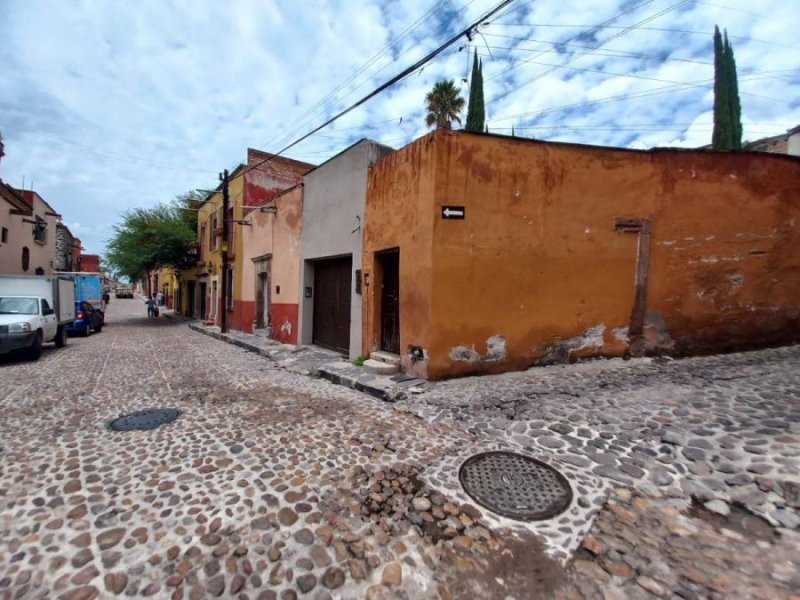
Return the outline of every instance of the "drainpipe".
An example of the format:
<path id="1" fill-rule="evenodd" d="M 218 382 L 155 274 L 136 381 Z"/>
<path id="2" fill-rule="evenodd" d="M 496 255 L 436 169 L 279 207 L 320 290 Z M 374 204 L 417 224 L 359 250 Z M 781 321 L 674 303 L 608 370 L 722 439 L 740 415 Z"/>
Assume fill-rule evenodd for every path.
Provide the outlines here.
<path id="1" fill-rule="evenodd" d="M 649 265 L 651 229 L 651 222 L 647 219 L 617 219 L 615 223 L 615 230 L 619 232 L 637 234 L 637 249 L 634 304 L 631 315 L 628 334 L 630 342 L 630 356 L 635 357 L 642 357 L 645 353 L 645 343 L 643 331 L 647 304 L 647 285 Z"/>

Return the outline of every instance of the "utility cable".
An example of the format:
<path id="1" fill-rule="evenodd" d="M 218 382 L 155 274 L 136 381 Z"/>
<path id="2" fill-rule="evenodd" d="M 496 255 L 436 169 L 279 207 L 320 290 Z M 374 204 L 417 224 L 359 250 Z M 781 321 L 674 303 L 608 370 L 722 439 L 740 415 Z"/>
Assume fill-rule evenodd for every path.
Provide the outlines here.
<path id="1" fill-rule="evenodd" d="M 595 51 L 607 43 L 628 33 L 635 27 L 652 21 L 693 2 L 695 0 L 681 0 L 675 4 L 638 22 L 634 25 L 628 27 L 604 40 L 591 49 Z M 510 89 L 499 96 L 493 99 L 493 101 L 501 100 L 506 97 L 511 93 L 538 80 L 555 71 L 571 63 L 585 55 L 589 51 L 582 51 L 565 60 L 558 65 L 549 68 L 532 79 Z"/>
<path id="2" fill-rule="evenodd" d="M 642 7 L 652 3 L 656 0 L 646 0 L 640 2 L 630 8 L 615 15 L 598 25 L 589 27 L 586 30 L 572 36 L 562 43 L 568 43 L 577 39 L 593 30 L 601 28 L 615 21 L 620 18 L 637 10 Z M 515 68 L 515 61 L 512 61 L 512 64 L 506 69 L 494 75 L 485 81 L 490 81 L 511 71 Z M 552 49 L 549 49 L 536 56 L 532 57 L 533 60 L 552 51 Z"/>
<path id="3" fill-rule="evenodd" d="M 422 58 L 396 75 L 380 86 L 348 107 L 327 120 L 323 123 L 286 146 L 268 158 L 247 167 L 238 175 L 242 175 L 249 171 L 275 159 L 288 150 L 352 111 L 396 83 L 405 78 L 429 62 L 464 36 L 472 32 L 476 27 L 507 6 L 515 0 L 504 0 L 467 27 L 453 36 Z"/>
<path id="4" fill-rule="evenodd" d="M 339 91 L 365 71 L 387 53 L 395 48 L 409 36 L 412 32 L 420 27 L 426 20 L 430 16 L 438 10 L 448 0 L 438 0 L 431 8 L 410 25 L 393 41 L 361 67 L 343 81 L 335 88 L 297 118 L 284 129 L 288 132 L 289 129 L 296 130 L 315 112 L 321 107 Z M 387 63 L 371 75 L 372 78 L 382 71 L 391 63 Z M 360 88 L 366 80 L 348 92 L 351 93 Z M 289 135 L 279 133 L 281 140 L 286 139 Z M 470 0 L 464 8 L 465 9 L 476 0 Z M 401 56 L 415 47 L 410 46 Z"/>

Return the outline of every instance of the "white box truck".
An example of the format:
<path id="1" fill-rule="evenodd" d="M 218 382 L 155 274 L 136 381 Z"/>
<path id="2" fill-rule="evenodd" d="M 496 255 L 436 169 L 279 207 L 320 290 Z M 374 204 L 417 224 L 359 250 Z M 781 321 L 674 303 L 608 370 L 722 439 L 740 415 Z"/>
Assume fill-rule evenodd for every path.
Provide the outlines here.
<path id="1" fill-rule="evenodd" d="M 69 279 L 56 276 L 28 276 L 0 275 L 0 355 L 15 352 L 25 353 L 31 360 L 36 360 L 40 357 L 43 343 L 53 341 L 58 348 L 64 347 L 68 341 L 65 325 L 75 320 L 75 282 Z"/>

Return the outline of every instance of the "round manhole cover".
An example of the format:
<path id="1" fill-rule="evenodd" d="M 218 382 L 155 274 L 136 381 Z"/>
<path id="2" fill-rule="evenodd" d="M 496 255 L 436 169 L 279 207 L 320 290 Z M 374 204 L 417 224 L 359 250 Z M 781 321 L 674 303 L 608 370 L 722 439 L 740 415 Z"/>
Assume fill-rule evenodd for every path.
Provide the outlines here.
<path id="1" fill-rule="evenodd" d="M 163 424 L 171 422 L 177 419 L 181 412 L 176 409 L 149 409 L 125 415 L 111 421 L 109 424 L 110 429 L 117 431 L 127 431 L 140 430 L 145 431 L 152 430 Z"/>
<path id="2" fill-rule="evenodd" d="M 556 515 L 567 509 L 572 499 L 572 490 L 566 478 L 551 466 L 530 457 L 510 452 L 495 451 L 478 454 L 471 457 L 464 462 L 459 471 L 459 479 L 466 492 L 480 505 L 498 514 L 512 519 L 529 521 L 546 519 Z"/>

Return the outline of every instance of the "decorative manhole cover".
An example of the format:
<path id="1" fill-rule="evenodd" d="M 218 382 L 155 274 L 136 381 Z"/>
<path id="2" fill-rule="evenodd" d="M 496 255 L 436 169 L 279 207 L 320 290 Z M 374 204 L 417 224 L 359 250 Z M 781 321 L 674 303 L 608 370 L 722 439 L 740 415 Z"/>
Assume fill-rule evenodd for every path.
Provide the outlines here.
<path id="1" fill-rule="evenodd" d="M 478 454 L 466 460 L 459 470 L 459 479 L 466 492 L 480 505 L 500 515 L 514 519 L 529 521 L 546 519 L 558 514 L 567 509 L 572 499 L 572 490 L 566 478 L 551 466 L 530 457 L 510 452 L 497 451 Z"/>
<path id="2" fill-rule="evenodd" d="M 111 421 L 109 424 L 110 429 L 117 431 L 127 431 L 140 430 L 145 431 L 152 430 L 163 424 L 175 421 L 180 414 L 180 411 L 176 409 L 149 409 L 125 415 Z"/>

